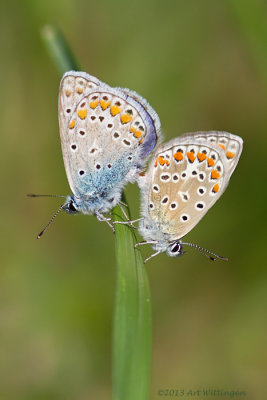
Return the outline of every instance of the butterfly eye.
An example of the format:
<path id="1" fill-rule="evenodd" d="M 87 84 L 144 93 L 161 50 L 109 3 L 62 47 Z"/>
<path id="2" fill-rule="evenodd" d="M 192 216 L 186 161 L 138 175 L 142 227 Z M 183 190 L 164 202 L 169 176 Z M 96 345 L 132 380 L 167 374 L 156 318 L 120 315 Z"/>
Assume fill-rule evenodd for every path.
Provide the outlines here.
<path id="1" fill-rule="evenodd" d="M 67 204 L 67 211 L 70 213 L 77 213 L 77 209 L 74 204 L 73 200 L 69 200 L 71 201 Z"/>
<path id="2" fill-rule="evenodd" d="M 167 254 L 172 257 L 177 257 L 183 254 L 182 251 L 182 247 L 180 243 L 179 242 L 175 242 L 171 244 L 167 249 Z"/>

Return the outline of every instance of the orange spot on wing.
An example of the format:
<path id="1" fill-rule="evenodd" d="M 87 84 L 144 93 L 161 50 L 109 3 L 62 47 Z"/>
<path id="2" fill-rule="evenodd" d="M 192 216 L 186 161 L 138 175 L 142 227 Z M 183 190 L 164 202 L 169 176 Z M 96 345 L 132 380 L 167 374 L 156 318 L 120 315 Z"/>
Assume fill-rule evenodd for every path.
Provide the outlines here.
<path id="1" fill-rule="evenodd" d="M 140 138 L 142 136 L 142 132 L 140 131 L 136 131 L 134 134 L 134 135 L 136 138 Z"/>
<path id="2" fill-rule="evenodd" d="M 75 125 L 75 120 L 72 120 L 69 125 L 69 129 L 73 129 Z"/>
<path id="3" fill-rule="evenodd" d="M 212 158 L 208 158 L 208 166 L 210 167 L 214 165 L 215 163 L 213 159 Z"/>
<path id="4" fill-rule="evenodd" d="M 228 151 L 226 153 L 226 157 L 229 159 L 234 158 L 235 154 L 235 153 Z"/>
<path id="5" fill-rule="evenodd" d="M 90 105 L 90 108 L 95 109 L 99 103 L 99 100 L 94 100 L 96 101 L 91 101 L 89 105 Z"/>
<path id="6" fill-rule="evenodd" d="M 215 184 L 212 189 L 213 192 L 216 193 L 217 193 L 219 189 L 219 185 L 217 184 Z"/>
<path id="7" fill-rule="evenodd" d="M 87 114 L 87 110 L 85 109 L 80 109 L 78 112 L 78 114 L 79 118 L 83 120 L 84 119 L 86 118 Z"/>
<path id="8" fill-rule="evenodd" d="M 194 152 L 187 152 L 187 156 L 190 162 L 193 163 L 196 157 L 195 156 Z"/>
<path id="9" fill-rule="evenodd" d="M 67 97 L 69 97 L 71 93 L 69 90 L 66 90 L 65 93 Z"/>
<path id="10" fill-rule="evenodd" d="M 165 163 L 165 161 L 163 157 L 161 156 L 159 156 L 158 159 L 158 161 L 160 165 L 164 165 Z"/>
<path id="11" fill-rule="evenodd" d="M 77 88 L 76 92 L 79 94 L 82 94 L 83 93 L 83 89 L 81 88 Z"/>
<path id="12" fill-rule="evenodd" d="M 131 121 L 133 117 L 130 115 L 128 114 L 125 114 L 121 115 L 121 119 L 120 117 L 122 124 L 123 124 L 127 123 Z"/>
<path id="13" fill-rule="evenodd" d="M 215 169 L 214 168 L 211 172 L 211 178 L 214 179 L 218 179 L 220 177 L 220 173 Z"/>
<path id="14" fill-rule="evenodd" d="M 158 163 L 162 166 L 164 166 L 166 163 L 166 166 L 169 166 L 170 165 L 170 161 L 168 159 L 164 159 L 164 157 L 160 156 L 159 156 L 155 162 L 154 166 L 156 167 Z"/>
<path id="15" fill-rule="evenodd" d="M 224 150 L 225 150 L 225 146 L 222 144 L 218 144 L 218 146 Z"/>
<path id="16" fill-rule="evenodd" d="M 130 132 L 134 133 L 132 132 L 136 132 L 136 128 L 132 126 L 131 125 Z"/>
<path id="17" fill-rule="evenodd" d="M 173 156 L 175 160 L 180 161 L 183 159 L 183 153 L 181 151 L 177 151 L 179 152 L 176 152 Z"/>
<path id="18" fill-rule="evenodd" d="M 139 144 L 142 144 L 143 142 L 143 138 L 141 138 L 139 142 Z"/>
<path id="19" fill-rule="evenodd" d="M 109 102 L 102 100 L 100 100 L 100 104 L 103 111 L 104 110 L 110 106 L 111 102 L 109 100 Z"/>
<path id="20" fill-rule="evenodd" d="M 197 158 L 198 156 L 198 160 L 201 162 L 204 161 L 207 157 L 205 153 L 198 153 Z"/>
<path id="21" fill-rule="evenodd" d="M 121 108 L 120 108 L 117 106 L 112 106 L 110 107 L 110 111 L 112 115 L 113 116 L 114 116 L 121 112 Z"/>

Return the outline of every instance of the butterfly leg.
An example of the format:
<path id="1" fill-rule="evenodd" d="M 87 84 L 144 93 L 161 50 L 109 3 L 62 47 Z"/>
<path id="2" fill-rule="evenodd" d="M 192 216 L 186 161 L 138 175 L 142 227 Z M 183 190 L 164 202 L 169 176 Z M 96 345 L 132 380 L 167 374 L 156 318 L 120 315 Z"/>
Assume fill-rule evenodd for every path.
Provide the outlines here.
<path id="1" fill-rule="evenodd" d="M 116 224 L 120 224 L 129 225 L 133 228 L 136 229 L 136 228 L 133 224 L 143 219 L 143 218 L 136 219 L 134 220 L 130 220 L 127 214 L 122 206 L 123 205 L 127 207 L 128 207 L 127 204 L 124 203 L 120 201 L 118 204 L 123 214 L 126 219 L 126 221 L 115 221 L 112 223 Z"/>
<path id="2" fill-rule="evenodd" d="M 106 218 L 105 216 L 98 212 L 95 213 L 95 214 L 98 220 L 102 222 L 103 221 L 107 223 L 110 227 L 112 230 L 114 234 L 115 232 L 115 231 L 114 227 L 111 222 L 110 223 L 111 218 Z"/>
<path id="3" fill-rule="evenodd" d="M 122 206 L 124 206 L 128 207 L 128 206 L 127 204 L 120 201 L 119 200 L 118 204 L 123 214 L 127 221 L 129 221 L 129 218 L 126 212 Z"/>
<path id="4" fill-rule="evenodd" d="M 147 244 L 151 244 L 151 245 L 159 243 L 157 242 L 159 241 L 152 240 L 150 241 L 146 241 L 140 242 L 135 244 L 134 248 L 138 248 L 136 247 Z M 145 263 L 152 258 L 161 253 L 161 251 L 158 251 L 154 253 L 146 259 L 144 260 L 144 264 Z"/>
<path id="5" fill-rule="evenodd" d="M 154 253 L 144 260 L 144 263 L 148 262 L 147 261 L 161 253 L 161 251 L 158 251 Z"/>
<path id="6" fill-rule="evenodd" d="M 134 223 L 139 221 L 143 219 L 144 218 L 139 218 L 134 220 L 120 221 L 114 221 L 113 224 L 118 224 L 129 225 L 133 228 L 135 229 L 137 228 L 133 225 Z"/>
<path id="7" fill-rule="evenodd" d="M 142 242 L 137 243 L 133 246 L 136 248 L 139 246 L 147 244 L 156 244 L 159 242 L 155 241 L 144 241 Z"/>
<path id="8" fill-rule="evenodd" d="M 124 202 L 120 200 L 119 200 L 118 204 L 120 205 L 120 204 L 128 208 L 128 204 L 127 204 Z"/>

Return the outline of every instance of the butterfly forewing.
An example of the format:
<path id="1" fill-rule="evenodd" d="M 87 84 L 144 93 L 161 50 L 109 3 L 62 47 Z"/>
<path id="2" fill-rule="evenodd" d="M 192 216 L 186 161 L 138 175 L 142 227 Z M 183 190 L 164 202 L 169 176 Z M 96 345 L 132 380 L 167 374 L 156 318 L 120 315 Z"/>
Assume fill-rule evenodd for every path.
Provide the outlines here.
<path id="1" fill-rule="evenodd" d="M 194 227 L 220 196 L 223 192 L 229 179 L 229 175 L 227 161 L 223 150 L 218 146 L 206 140 L 187 137 L 181 137 L 160 147 L 151 164 L 148 172 L 149 186 L 150 188 L 147 201 L 148 213 L 152 220 L 162 232 L 171 235 L 172 239 L 178 239 L 182 237 Z"/>
<path id="2" fill-rule="evenodd" d="M 61 81 L 59 93 L 59 119 L 61 139 L 65 132 L 72 114 L 79 101 L 84 97 L 94 88 L 100 85 L 101 83 L 98 79 L 88 74 L 81 72 L 70 71 L 70 72 L 65 73 Z"/>

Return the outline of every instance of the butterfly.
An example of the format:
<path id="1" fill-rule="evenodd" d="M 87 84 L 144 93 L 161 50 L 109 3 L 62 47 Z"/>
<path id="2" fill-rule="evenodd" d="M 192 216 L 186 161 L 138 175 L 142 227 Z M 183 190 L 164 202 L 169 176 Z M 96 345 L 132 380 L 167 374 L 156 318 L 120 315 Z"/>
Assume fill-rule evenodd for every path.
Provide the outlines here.
<path id="1" fill-rule="evenodd" d="M 223 193 L 227 186 L 240 157 L 244 141 L 238 136 L 225 132 L 210 131 L 185 134 L 166 143 L 159 145 L 155 151 L 149 165 L 148 170 L 144 175 L 140 174 L 138 181 L 141 192 L 141 213 L 143 218 L 140 223 L 139 232 L 146 240 L 135 245 L 150 244 L 155 251 L 147 260 L 162 252 L 166 252 L 168 256 L 175 257 L 183 255 L 183 245 L 188 245 L 196 248 L 211 259 L 224 258 L 197 245 L 184 242 L 182 239 L 202 218 Z"/>
<path id="2" fill-rule="evenodd" d="M 113 88 L 94 77 L 84 72 L 69 71 L 64 74 L 60 84 L 58 105 L 59 125 L 63 158 L 67 177 L 72 193 L 55 215 L 62 209 L 69 213 L 94 214 L 99 220 L 107 222 L 112 227 L 105 215 L 111 209 L 120 202 L 122 190 L 126 183 L 135 181 L 139 173 L 144 167 L 148 157 L 160 139 L 160 121 L 157 114 L 144 98 L 135 92 L 125 88 Z"/>

